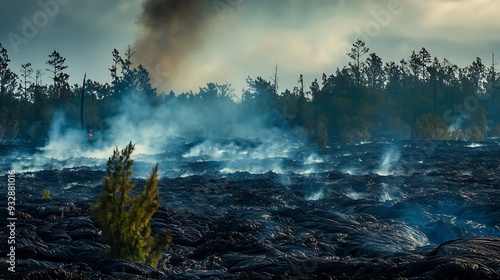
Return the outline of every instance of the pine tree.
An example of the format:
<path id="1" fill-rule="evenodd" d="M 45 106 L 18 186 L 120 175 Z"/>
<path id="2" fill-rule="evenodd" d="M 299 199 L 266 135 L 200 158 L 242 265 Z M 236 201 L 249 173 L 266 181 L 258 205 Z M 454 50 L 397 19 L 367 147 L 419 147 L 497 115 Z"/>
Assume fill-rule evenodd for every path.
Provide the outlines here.
<path id="1" fill-rule="evenodd" d="M 156 266 L 161 258 L 163 252 L 173 239 L 165 232 L 152 236 L 151 231 L 150 220 L 160 206 L 157 197 L 159 192 L 157 188 L 158 178 L 158 163 L 154 168 L 141 193 L 135 196 L 129 194 L 136 185 L 130 182 L 133 175 L 132 168 L 134 161 L 130 158 L 135 146 L 130 142 L 121 152 L 116 148 L 112 156 L 108 158 L 106 176 L 103 180 L 103 191 L 100 196 L 100 202 L 92 208 L 94 215 L 101 224 L 104 237 L 110 247 L 106 254 L 110 257 L 126 259 L 132 261 Z"/>
<path id="2" fill-rule="evenodd" d="M 367 59 L 366 62 L 366 67 L 365 69 L 368 85 L 372 90 L 378 89 L 382 89 L 385 76 L 384 77 L 385 73 L 384 74 L 382 59 L 374 53 L 371 53 Z"/>
<path id="3" fill-rule="evenodd" d="M 111 73 L 112 83 L 115 93 L 116 93 L 120 83 L 120 77 L 118 74 L 118 67 L 120 63 L 121 59 L 120 55 L 117 49 L 114 49 L 112 53 L 113 59 L 113 65 L 109 69 Z"/>
<path id="4" fill-rule="evenodd" d="M 52 68 L 49 68 L 45 69 L 53 74 L 54 87 L 59 87 L 63 84 L 68 80 L 69 76 L 63 72 L 67 67 L 68 66 L 64 65 L 66 58 L 62 57 L 60 53 L 55 50 L 49 55 L 49 59 L 46 63 Z"/>
<path id="5" fill-rule="evenodd" d="M 0 103 L 5 104 L 9 102 L 13 101 L 14 96 L 14 92 L 17 84 L 17 75 L 10 70 L 9 65 L 10 60 L 6 49 L 5 49 L 0 42 Z"/>
<path id="6" fill-rule="evenodd" d="M 22 93 L 23 94 L 21 99 L 26 103 L 27 103 L 33 100 L 33 97 L 31 92 L 29 92 L 29 88 L 31 88 L 27 86 L 31 85 L 31 84 L 28 79 L 30 79 L 33 72 L 34 71 L 32 67 L 30 62 L 21 65 L 21 73 L 22 83 L 21 87 Z"/>
<path id="7" fill-rule="evenodd" d="M 358 88 L 361 84 L 362 77 L 361 76 L 363 64 L 361 61 L 361 57 L 365 54 L 368 53 L 369 49 L 364 42 L 358 39 L 353 45 L 351 49 L 351 52 L 346 54 L 353 60 L 353 63 L 349 62 L 349 65 L 353 73 L 355 78 L 356 85 Z"/>
<path id="8" fill-rule="evenodd" d="M 46 69 L 47 71 L 53 74 L 52 78 L 54 83 L 51 87 L 51 97 L 57 100 L 59 104 L 69 103 L 69 99 L 71 98 L 70 93 L 68 81 L 70 76 L 63 71 L 69 67 L 65 65 L 66 58 L 62 57 L 60 53 L 55 50 L 49 55 L 49 60 L 45 63 L 51 67 Z"/>

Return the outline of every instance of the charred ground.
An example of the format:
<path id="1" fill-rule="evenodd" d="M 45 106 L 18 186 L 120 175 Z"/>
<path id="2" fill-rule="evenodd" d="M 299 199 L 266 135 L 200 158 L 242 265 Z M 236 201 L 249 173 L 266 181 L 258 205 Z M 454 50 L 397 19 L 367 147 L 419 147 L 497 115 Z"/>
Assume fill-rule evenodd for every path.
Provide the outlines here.
<path id="1" fill-rule="evenodd" d="M 74 279 L 109 279 L 137 276 L 151 278 L 180 279 L 377 279 L 411 278 L 458 279 L 498 279 L 500 275 L 500 230 L 499 159 L 490 156 L 499 149 L 496 141 L 472 144 L 463 142 L 436 142 L 433 152 L 413 164 L 408 164 L 416 151 L 423 151 L 422 143 L 409 141 L 393 144 L 401 149 L 400 159 L 393 162 L 388 175 L 376 173 L 385 157 L 387 142 L 377 142 L 360 145 L 340 145 L 334 149 L 317 150 L 318 158 L 329 158 L 323 162 L 312 159 L 314 172 L 304 173 L 298 162 L 300 151 L 294 153 L 295 160 L 283 161 L 284 173 L 268 172 L 254 175 L 248 172 L 216 173 L 223 166 L 216 160 L 201 161 L 197 158 L 191 160 L 193 176 L 163 178 L 159 182 L 161 205 L 152 222 L 154 232 L 168 229 L 173 237 L 173 244 L 167 249 L 165 257 L 157 269 L 121 260 L 103 258 L 99 253 L 106 246 L 99 232 L 99 226 L 91 216 L 90 207 L 101 191 L 101 182 L 104 172 L 97 167 L 80 167 L 19 173 L 17 240 L 17 272 L 14 279 L 47 279 L 46 277 Z M 44 187 L 52 190 L 52 200 L 40 199 Z M 1 244 L 2 256 L 6 251 L 6 244 Z M 186 150 L 197 146 L 190 144 Z M 2 225 L 2 237 L 6 227 Z"/>

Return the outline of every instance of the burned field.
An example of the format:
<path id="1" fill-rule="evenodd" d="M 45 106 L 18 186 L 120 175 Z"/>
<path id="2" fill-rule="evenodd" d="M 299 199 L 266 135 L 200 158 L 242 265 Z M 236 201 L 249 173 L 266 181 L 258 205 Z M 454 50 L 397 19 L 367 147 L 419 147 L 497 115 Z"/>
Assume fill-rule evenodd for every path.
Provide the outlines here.
<path id="1" fill-rule="evenodd" d="M 142 279 L 392 279 L 498 279 L 500 275 L 500 159 L 495 156 L 500 150 L 497 139 L 474 144 L 462 142 L 440 142 L 430 143 L 405 141 L 383 141 L 354 145 L 340 144 L 324 149 L 308 149 L 297 146 L 289 148 L 235 140 L 204 140 L 196 142 L 182 142 L 173 150 L 157 154 L 138 154 L 135 183 L 142 185 L 144 174 L 151 166 L 151 162 L 158 161 L 162 172 L 159 184 L 161 206 L 152 219 L 153 231 L 168 230 L 174 239 L 157 268 L 102 256 L 102 252 L 107 246 L 91 213 L 91 205 L 96 202 L 101 191 L 105 160 L 97 158 L 48 159 L 41 169 L 27 163 L 16 173 L 16 273 L 8 275 L 16 279 L 119 279 L 138 277 Z M 33 162 L 39 150 L 24 143 L 2 144 L 2 172 L 22 161 Z M 0 247 L 3 260 L 7 260 L 8 244 L 4 241 Z M 50 199 L 42 199 L 43 189 L 51 190 Z M 5 223 L 1 229 L 2 237 L 9 234 Z M 8 264 L 2 262 L 2 271 L 6 271 Z"/>

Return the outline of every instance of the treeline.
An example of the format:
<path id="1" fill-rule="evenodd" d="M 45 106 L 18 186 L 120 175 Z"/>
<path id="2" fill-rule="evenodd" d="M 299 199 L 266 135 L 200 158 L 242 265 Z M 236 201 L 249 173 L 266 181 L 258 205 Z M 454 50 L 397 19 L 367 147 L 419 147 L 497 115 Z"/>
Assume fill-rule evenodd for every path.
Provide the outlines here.
<path id="1" fill-rule="evenodd" d="M 385 62 L 375 53 L 371 53 L 365 43 L 357 40 L 348 55 L 352 61 L 331 75 L 324 74 L 309 85 L 305 85 L 303 76 L 299 75 L 296 88 L 280 91 L 278 64 L 269 80 L 259 77 L 247 79 L 247 88 L 238 98 L 229 84 L 222 85 L 211 83 L 195 92 L 159 94 L 151 85 L 149 73 L 140 65 L 133 68 L 132 57 L 134 53 L 130 48 L 122 55 L 115 49 L 112 53 L 110 71 L 111 82 L 103 84 L 89 79 L 82 80 L 81 84 L 69 85 L 64 56 L 55 51 L 49 55 L 45 71 L 33 69 L 30 63 L 22 64 L 17 74 L 10 68 L 7 50 L 0 45 L 0 139 L 43 139 L 47 137 L 54 112 L 61 111 L 66 115 L 68 125 L 85 129 L 106 130 L 106 119 L 117 114 L 120 100 L 125 95 L 148 100 L 153 107 L 164 103 L 202 105 L 207 114 L 218 114 L 221 108 L 230 108 L 269 117 L 269 125 L 297 128 L 319 146 L 327 145 L 327 137 L 334 137 L 342 141 L 357 142 L 380 136 L 420 139 L 448 139 L 481 140 L 488 136 L 500 135 L 500 114 L 495 100 L 498 89 L 497 74 L 493 65 L 487 68 L 478 56 L 468 67 L 461 68 L 445 59 L 434 57 L 424 48 L 399 62 Z M 47 73 L 52 80 L 50 84 L 42 84 L 41 77 Z"/>

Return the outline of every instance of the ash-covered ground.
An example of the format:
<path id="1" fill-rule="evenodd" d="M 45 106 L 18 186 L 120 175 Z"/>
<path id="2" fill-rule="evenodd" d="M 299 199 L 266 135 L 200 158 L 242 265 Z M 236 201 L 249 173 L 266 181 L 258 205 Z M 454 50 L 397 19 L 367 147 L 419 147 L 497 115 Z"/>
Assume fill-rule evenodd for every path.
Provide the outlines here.
<path id="1" fill-rule="evenodd" d="M 2 217 L 0 251 L 2 278 L 13 279 L 388 279 L 500 279 L 500 140 L 494 139 L 478 143 L 437 141 L 425 142 L 383 140 L 356 144 L 332 144 L 323 150 L 276 139 L 267 142 L 236 139 L 207 139 L 189 140 L 179 137 L 163 150 L 152 152 L 139 147 L 134 155 L 136 182 L 139 188 L 155 163 L 159 162 L 161 179 L 159 183 L 161 206 L 152 221 L 153 231 L 168 229 L 174 239 L 157 269 L 125 261 L 105 258 L 100 254 L 106 246 L 89 208 L 101 192 L 106 160 L 112 150 L 96 148 L 72 152 L 26 142 L 0 143 L 2 186 L 6 186 L 8 170 L 16 170 L 16 273 L 7 271 L 8 237 L 7 219 Z M 44 188 L 51 191 L 51 199 L 41 199 Z M 5 199 L 6 187 L 2 187 L 2 195 Z"/>

